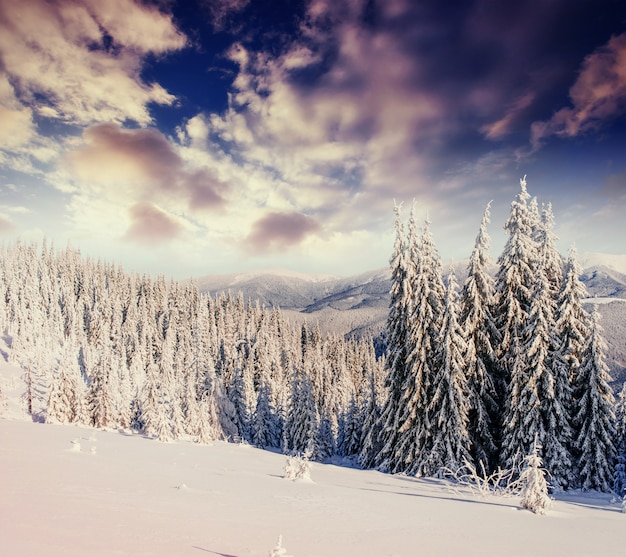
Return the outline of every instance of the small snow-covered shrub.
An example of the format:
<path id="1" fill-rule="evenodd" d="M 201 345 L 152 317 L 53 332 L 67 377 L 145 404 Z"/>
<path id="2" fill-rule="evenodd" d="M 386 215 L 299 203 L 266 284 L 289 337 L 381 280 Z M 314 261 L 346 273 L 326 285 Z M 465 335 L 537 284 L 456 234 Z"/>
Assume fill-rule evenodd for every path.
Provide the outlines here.
<path id="1" fill-rule="evenodd" d="M 542 460 L 538 453 L 539 447 L 535 439 L 532 451 L 524 460 L 525 466 L 520 476 L 519 480 L 522 486 L 521 495 L 521 507 L 529 510 L 536 514 L 544 514 L 551 504 L 551 500 L 548 494 L 548 485 L 545 476 L 545 472 L 542 467 Z"/>
<path id="2" fill-rule="evenodd" d="M 282 535 L 280 535 L 278 539 L 276 547 L 273 549 L 269 555 L 269 557 L 293 557 L 289 555 L 288 555 L 285 548 L 282 547 Z"/>
<path id="3" fill-rule="evenodd" d="M 310 463 L 307 454 L 297 454 L 295 455 L 288 455 L 284 469 L 284 478 L 291 480 L 311 480 L 310 471 Z"/>

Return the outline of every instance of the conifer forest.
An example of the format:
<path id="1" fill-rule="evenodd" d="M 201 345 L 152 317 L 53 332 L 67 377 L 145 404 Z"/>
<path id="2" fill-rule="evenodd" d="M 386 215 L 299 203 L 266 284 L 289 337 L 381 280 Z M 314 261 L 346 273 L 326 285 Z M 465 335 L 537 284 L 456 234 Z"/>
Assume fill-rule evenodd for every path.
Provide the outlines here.
<path id="1" fill-rule="evenodd" d="M 11 348 L 10 358 L 23 369 L 24 406 L 35 420 L 137 432 L 164 442 L 185 438 L 205 443 L 220 439 L 325 461 L 331 457 L 352 465 L 417 476 L 438 476 L 469 467 L 486 475 L 501 467 L 521 474 L 524 461 L 541 462 L 551 488 L 624 492 L 626 484 L 626 389 L 614 396 L 605 356 L 606 348 L 597 312 L 588 313 L 581 305 L 586 296 L 574 247 L 565 258 L 556 249 L 551 205 L 539 206 L 522 181 L 505 224 L 507 243 L 495 263 L 490 257 L 489 205 L 482 218 L 465 278 L 444 269 L 428 222 L 417 223 L 414 209 L 403 219 L 402 205 L 395 206 L 394 239 L 391 256 L 391 298 L 385 336 L 386 352 L 376 356 L 373 339 L 356 340 L 321 334 L 315 323 L 294 326 L 276 309 L 245 301 L 241 294 L 211 296 L 200 291 L 193 281 L 180 282 L 128 273 L 114 265 L 84 258 L 76 249 L 18 243 L 3 247 L 0 258 L 0 328 Z"/>

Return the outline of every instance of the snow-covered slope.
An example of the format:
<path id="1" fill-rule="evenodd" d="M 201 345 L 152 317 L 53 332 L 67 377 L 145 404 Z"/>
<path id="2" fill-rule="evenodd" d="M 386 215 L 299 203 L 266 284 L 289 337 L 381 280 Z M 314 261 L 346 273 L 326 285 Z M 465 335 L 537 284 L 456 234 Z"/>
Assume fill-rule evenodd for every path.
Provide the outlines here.
<path id="1" fill-rule="evenodd" d="M 284 456 L 248 447 L 218 442 L 209 447 L 185 442 L 166 444 L 134 435 L 0 419 L 0 543 L 2 555 L 45 557 L 176 556 L 267 557 L 281 533 L 284 547 L 292 557 L 412 557 L 416 555 L 441 556 L 582 556 L 622 554 L 626 517 L 608 495 L 574 493 L 557 497 L 547 515 L 541 517 L 520 509 L 518 497 L 481 496 L 438 480 L 397 476 L 313 463 L 310 482 L 294 482 L 283 478 Z"/>

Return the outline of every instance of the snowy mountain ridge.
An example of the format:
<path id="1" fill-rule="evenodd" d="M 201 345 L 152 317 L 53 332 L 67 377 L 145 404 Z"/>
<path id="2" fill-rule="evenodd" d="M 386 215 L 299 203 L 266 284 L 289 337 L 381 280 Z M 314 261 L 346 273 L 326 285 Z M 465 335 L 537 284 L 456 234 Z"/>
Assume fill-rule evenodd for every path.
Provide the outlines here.
<path id="1" fill-rule="evenodd" d="M 380 337 L 384 330 L 389 304 L 390 272 L 388 268 L 380 268 L 349 277 L 329 277 L 324 280 L 323 275 L 313 275 L 308 280 L 306 274 L 287 272 L 283 275 L 277 270 L 240 275 L 243 279 L 236 283 L 232 280 L 235 275 L 214 275 L 196 280 L 200 290 L 214 296 L 224 292 L 241 292 L 247 301 L 257 302 L 266 307 L 278 306 L 293 322 L 317 323 L 323 332 L 344 335 L 350 337 Z M 603 318 L 602 324 L 609 347 L 609 363 L 613 377 L 620 383 L 626 378 L 626 303 L 619 303 L 626 301 L 626 275 L 618 269 L 626 257 L 603 254 L 584 254 L 584 261 L 595 263 L 582 271 L 581 278 L 589 294 L 586 304 L 589 311 L 596 303 Z M 456 261 L 442 265 L 446 274 L 452 265 L 460 285 L 465 276 L 468 260 Z"/>
<path id="2" fill-rule="evenodd" d="M 584 252 L 578 255 L 579 262 L 584 270 L 591 267 L 605 267 L 613 270 L 623 275 L 626 275 L 626 254 L 611 254 L 596 252 Z"/>

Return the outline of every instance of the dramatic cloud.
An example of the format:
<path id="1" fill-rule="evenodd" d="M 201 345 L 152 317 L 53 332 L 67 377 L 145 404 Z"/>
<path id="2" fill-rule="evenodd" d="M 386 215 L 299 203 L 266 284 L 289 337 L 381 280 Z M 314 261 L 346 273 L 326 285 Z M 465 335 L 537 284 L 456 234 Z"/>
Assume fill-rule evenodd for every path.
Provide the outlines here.
<path id="1" fill-rule="evenodd" d="M 578 78 L 570 90 L 571 107 L 566 107 L 559 110 L 548 120 L 534 122 L 531 127 L 531 139 L 533 146 L 538 147 L 542 140 L 552 135 L 573 137 L 598 128 L 610 120 L 626 113 L 626 33 L 613 38 L 603 47 L 585 58 Z"/>
<path id="2" fill-rule="evenodd" d="M 290 248 L 300 243 L 308 236 L 320 230 L 320 225 L 312 218 L 299 213 L 269 213 L 254 223 L 252 230 L 244 243 L 247 250 L 254 254 L 271 253 Z"/>
<path id="3" fill-rule="evenodd" d="M 220 207 L 224 202 L 222 195 L 227 187 L 207 169 L 189 168 L 159 130 L 151 129 L 125 130 L 114 124 L 99 124 L 89 128 L 83 133 L 84 145 L 66 156 L 68 166 L 77 183 L 92 184 L 105 188 L 109 195 L 117 193 L 144 201 L 155 200 L 163 201 L 174 197 L 187 201 L 187 209 L 192 210 Z"/>
<path id="4" fill-rule="evenodd" d="M 155 246 L 172 240 L 178 237 L 183 231 L 183 227 L 175 220 L 153 204 L 149 203 L 140 203 L 132 207 L 129 211 L 129 215 L 131 219 L 131 224 L 124 237 L 125 239 L 149 246 Z"/>
<path id="5" fill-rule="evenodd" d="M 43 0 L 16 2 L 12 0 L 0 0 L 0 54 L 4 71 L 9 77 L 21 102 L 28 104 L 44 116 L 76 124 L 87 124 L 95 122 L 121 122 L 132 120 L 140 124 L 148 124 L 151 120 L 147 107 L 148 103 L 171 104 L 175 98 L 157 84 L 145 84 L 140 77 L 143 59 L 146 55 L 163 53 L 182 48 L 186 42 L 185 37 L 175 29 L 170 17 L 154 7 L 128 0 L 83 0 L 72 2 L 50 2 Z"/>

